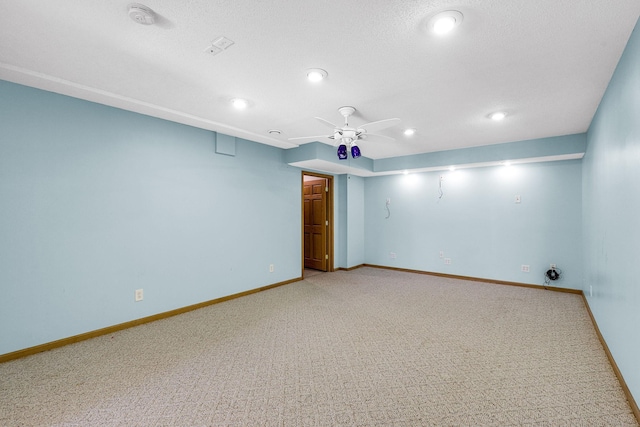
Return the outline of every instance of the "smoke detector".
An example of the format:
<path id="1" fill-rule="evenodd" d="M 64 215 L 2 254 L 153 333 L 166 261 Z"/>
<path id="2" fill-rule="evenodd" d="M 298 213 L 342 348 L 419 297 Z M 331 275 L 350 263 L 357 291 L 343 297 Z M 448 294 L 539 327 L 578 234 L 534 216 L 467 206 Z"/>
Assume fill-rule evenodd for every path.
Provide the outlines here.
<path id="1" fill-rule="evenodd" d="M 130 4 L 128 13 L 130 18 L 136 22 L 140 24 L 146 25 L 150 25 L 154 24 L 155 20 L 155 13 L 149 8 L 143 5 L 139 4 Z"/>

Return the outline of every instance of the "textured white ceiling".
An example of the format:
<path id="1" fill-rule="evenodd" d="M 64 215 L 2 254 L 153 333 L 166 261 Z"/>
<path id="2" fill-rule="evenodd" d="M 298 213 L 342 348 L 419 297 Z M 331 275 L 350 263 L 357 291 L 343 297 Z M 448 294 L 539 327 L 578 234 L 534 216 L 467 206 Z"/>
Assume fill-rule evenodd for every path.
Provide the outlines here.
<path id="1" fill-rule="evenodd" d="M 639 0 L 434 0 L 324 0 L 320 2 L 307 0 L 145 0 L 141 2 L 158 13 L 158 24 L 151 26 L 138 25 L 127 16 L 129 2 L 117 0 L 1 0 L 0 5 L 0 78 L 286 148 L 297 146 L 288 137 L 325 134 L 329 130 L 312 117 L 319 116 L 339 125 L 343 121 L 336 109 L 346 104 L 357 107 L 351 125 L 396 117 L 403 123 L 380 133 L 396 138 L 396 142 L 368 140 L 360 144 L 364 155 L 373 159 L 585 132 L 588 127 L 640 13 Z M 443 10 L 458 10 L 465 16 L 462 25 L 451 35 L 439 38 L 424 29 L 428 18 Z M 236 43 L 215 57 L 204 51 L 220 35 Z M 310 84 L 305 77 L 306 68 L 324 68 L 330 76 L 319 84 Z M 243 113 L 230 108 L 229 99 L 242 96 L 252 102 Z M 499 124 L 486 118 L 494 110 L 505 110 L 509 116 Z M 401 135 L 404 127 L 416 127 L 418 133 L 410 138 Z M 269 128 L 283 131 L 277 138 L 268 133 Z"/>

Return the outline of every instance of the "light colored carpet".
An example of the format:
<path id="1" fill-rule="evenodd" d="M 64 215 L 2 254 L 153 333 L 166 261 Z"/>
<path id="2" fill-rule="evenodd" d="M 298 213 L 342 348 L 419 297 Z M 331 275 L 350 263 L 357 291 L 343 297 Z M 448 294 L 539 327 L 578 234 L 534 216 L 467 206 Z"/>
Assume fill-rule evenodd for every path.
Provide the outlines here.
<path id="1" fill-rule="evenodd" d="M 170 318 L 0 365 L 0 426 L 439 426 L 443 425 L 612 426 L 638 426 L 592 326 L 580 296 L 549 291 L 463 281 L 362 267 L 354 271 L 319 274 L 299 282 Z"/>

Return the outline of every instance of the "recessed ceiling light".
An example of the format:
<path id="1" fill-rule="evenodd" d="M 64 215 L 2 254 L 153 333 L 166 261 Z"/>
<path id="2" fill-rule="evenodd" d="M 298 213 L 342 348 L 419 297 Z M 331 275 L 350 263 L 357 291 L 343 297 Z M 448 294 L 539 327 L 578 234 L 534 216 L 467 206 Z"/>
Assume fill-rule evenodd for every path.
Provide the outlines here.
<path id="1" fill-rule="evenodd" d="M 328 74 L 325 70 L 317 68 L 313 69 L 311 69 L 307 70 L 307 77 L 309 81 L 314 82 L 319 82 L 325 79 L 328 75 Z"/>
<path id="2" fill-rule="evenodd" d="M 495 121 L 499 121 L 503 120 L 506 116 L 506 113 L 502 112 L 495 112 L 489 115 L 490 118 Z"/>
<path id="3" fill-rule="evenodd" d="M 411 128 L 409 128 L 405 129 L 404 132 L 403 132 L 405 136 L 411 136 L 415 134 L 416 130 L 417 129 Z"/>
<path id="4" fill-rule="evenodd" d="M 457 11 L 446 11 L 437 14 L 429 20 L 428 27 L 429 29 L 439 35 L 443 35 L 450 32 L 462 22 L 463 16 L 461 12 Z"/>
<path id="5" fill-rule="evenodd" d="M 245 109 L 247 108 L 249 104 L 247 100 L 240 98 L 235 98 L 231 100 L 231 102 L 234 108 L 241 110 Z"/>

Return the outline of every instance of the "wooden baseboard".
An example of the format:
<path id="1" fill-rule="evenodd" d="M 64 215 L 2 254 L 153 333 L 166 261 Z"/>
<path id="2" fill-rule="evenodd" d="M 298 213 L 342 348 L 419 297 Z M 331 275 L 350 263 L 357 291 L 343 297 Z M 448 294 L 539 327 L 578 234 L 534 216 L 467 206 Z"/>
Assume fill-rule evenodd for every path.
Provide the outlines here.
<path id="1" fill-rule="evenodd" d="M 554 287 L 539 285 L 490 279 L 441 273 L 418 270 L 416 270 L 384 266 L 368 264 L 364 264 L 358 267 L 367 267 L 383 269 L 427 275 L 439 277 L 470 281 L 496 284 L 541 289 L 567 293 L 577 294 L 581 295 L 583 291 L 574 289 L 566 288 Z"/>
<path id="2" fill-rule="evenodd" d="M 143 324 L 170 317 L 219 303 L 256 293 L 302 280 L 302 277 L 292 279 L 238 293 L 180 308 L 111 326 L 77 335 L 8 353 L 0 355 L 0 363 L 1 363 L 35 354 L 78 342 L 104 335 L 117 332 L 126 329 Z"/>
<path id="3" fill-rule="evenodd" d="M 600 331 L 595 318 L 591 310 L 586 296 L 582 292 L 582 296 L 585 306 L 590 317 L 596 333 L 615 374 L 619 381 L 628 401 L 632 411 L 639 424 L 640 424 L 640 410 L 623 377 L 603 336 Z"/>
<path id="4" fill-rule="evenodd" d="M 261 287 L 235 294 L 161 313 L 85 333 L 24 349 L 0 355 L 0 363 L 20 358 L 61 347 L 70 344 L 123 330 L 128 328 L 181 314 L 215 304 L 303 280 L 302 277 L 297 278 Z M 619 381 L 628 401 L 632 411 L 638 422 L 640 423 L 640 410 L 623 377 L 600 331 L 584 293 L 580 290 L 544 286 L 463 276 L 392 267 L 367 264 L 362 264 L 348 268 L 337 268 L 336 271 L 351 271 L 363 267 L 367 267 L 391 270 L 471 281 L 550 290 L 560 292 L 578 294 L 582 296 L 586 308 L 598 337 L 616 376 Z"/>
<path id="5" fill-rule="evenodd" d="M 366 266 L 365 264 L 361 264 L 359 265 L 347 268 L 341 267 L 338 268 L 334 271 L 350 271 Z"/>

